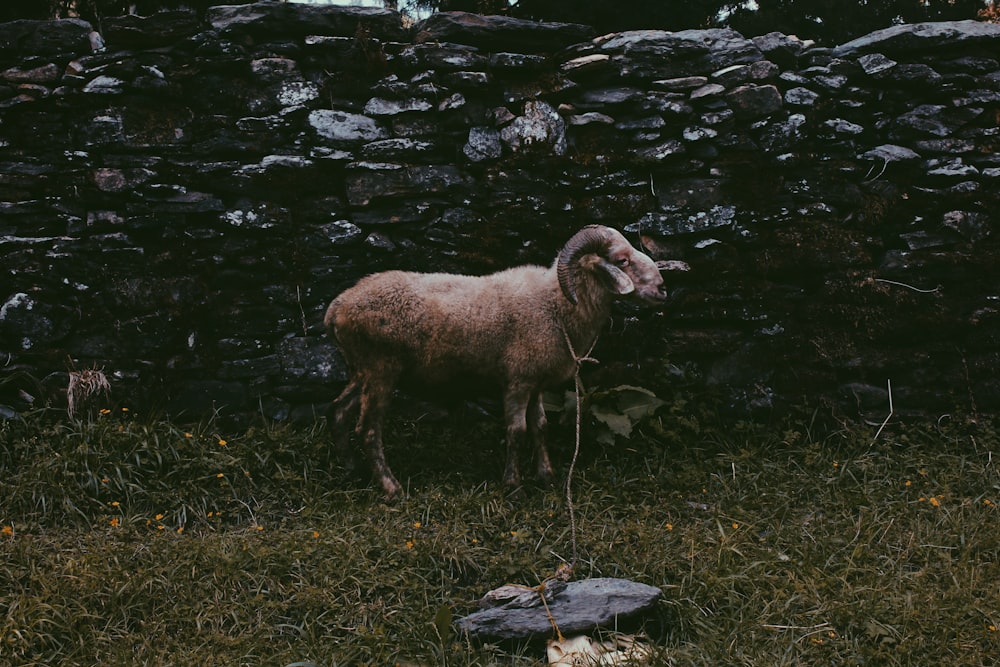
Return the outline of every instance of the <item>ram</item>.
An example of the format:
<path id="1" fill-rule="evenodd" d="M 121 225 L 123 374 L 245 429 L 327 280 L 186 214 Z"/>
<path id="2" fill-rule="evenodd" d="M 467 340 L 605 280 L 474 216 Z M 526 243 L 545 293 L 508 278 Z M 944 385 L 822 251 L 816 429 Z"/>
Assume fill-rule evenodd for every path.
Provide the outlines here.
<path id="1" fill-rule="evenodd" d="M 654 305 L 664 304 L 667 294 L 658 264 L 634 247 L 616 229 L 592 224 L 580 230 L 563 246 L 551 267 L 524 265 L 484 276 L 390 271 L 369 275 L 334 299 L 325 313 L 324 324 L 339 346 L 351 372 L 348 383 L 333 405 L 334 438 L 341 455 L 349 455 L 350 420 L 364 445 L 373 473 L 388 497 L 403 491 L 384 459 L 381 424 L 396 386 L 412 381 L 421 385 L 445 385 L 470 375 L 501 386 L 506 429 L 506 464 L 503 481 L 512 487 L 520 484 L 519 452 L 530 442 L 534 449 L 538 476 L 547 482 L 553 474 L 543 435 L 546 420 L 541 397 L 542 390 L 573 378 L 581 354 L 586 354 L 609 319 L 614 300 L 626 298 Z"/>

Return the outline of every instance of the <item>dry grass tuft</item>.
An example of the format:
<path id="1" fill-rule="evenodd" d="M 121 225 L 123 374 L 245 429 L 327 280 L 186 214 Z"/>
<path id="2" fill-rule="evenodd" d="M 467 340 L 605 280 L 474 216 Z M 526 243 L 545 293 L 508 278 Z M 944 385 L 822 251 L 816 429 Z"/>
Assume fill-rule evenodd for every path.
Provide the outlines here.
<path id="1" fill-rule="evenodd" d="M 70 419 L 74 419 L 81 413 L 88 410 L 93 411 L 99 407 L 101 401 L 106 401 L 110 398 L 111 386 L 103 370 L 94 368 L 80 371 L 73 370 L 69 372 L 69 380 L 67 390 L 67 412 Z"/>

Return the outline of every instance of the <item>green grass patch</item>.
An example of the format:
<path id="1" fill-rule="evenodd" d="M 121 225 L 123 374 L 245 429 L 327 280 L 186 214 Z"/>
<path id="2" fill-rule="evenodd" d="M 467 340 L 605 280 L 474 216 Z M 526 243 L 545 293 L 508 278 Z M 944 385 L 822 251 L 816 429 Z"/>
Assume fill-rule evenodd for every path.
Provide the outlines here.
<path id="1" fill-rule="evenodd" d="M 471 612 L 482 593 L 506 583 L 537 584 L 570 556 L 569 523 L 562 491 L 532 488 L 511 496 L 500 485 L 502 426 L 467 415 L 439 421 L 396 419 L 389 428 L 387 454 L 410 496 L 387 505 L 367 482 L 347 475 L 332 457 L 324 428 L 258 427 L 233 435 L 207 425 L 192 429 L 109 414 L 88 422 L 11 421 L 0 424 L 0 658 L 10 664 L 193 665 L 540 665 L 544 654 L 537 643 L 488 645 L 456 636 L 442 620 Z M 1000 651 L 1000 479 L 993 461 L 999 445 L 985 426 L 894 425 L 872 443 L 873 428 L 814 435 L 804 424 L 707 426 L 690 417 L 673 414 L 638 424 L 628 439 L 604 445 L 586 437 L 574 485 L 580 555 L 576 576 L 622 576 L 661 587 L 665 596 L 642 627 L 660 650 L 656 665 L 992 665 Z M 553 425 L 553 458 L 565 466 L 572 452 L 572 430 Z"/>

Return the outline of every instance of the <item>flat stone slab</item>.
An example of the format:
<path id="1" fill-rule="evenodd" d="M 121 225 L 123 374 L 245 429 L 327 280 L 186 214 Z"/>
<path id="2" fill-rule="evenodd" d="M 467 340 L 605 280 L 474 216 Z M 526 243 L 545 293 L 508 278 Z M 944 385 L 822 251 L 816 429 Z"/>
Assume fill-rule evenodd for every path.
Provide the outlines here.
<path id="1" fill-rule="evenodd" d="M 557 581 L 550 582 L 546 588 L 546 601 L 549 611 L 563 634 L 585 632 L 597 627 L 612 625 L 619 619 L 636 615 L 652 607 L 662 594 L 660 588 L 619 578 L 595 578 L 566 583 Z M 485 639 L 521 639 L 540 634 L 549 634 L 554 630 L 538 593 L 530 589 L 508 585 L 487 593 L 479 604 L 485 608 L 457 620 L 456 626 L 471 637 Z"/>
<path id="2" fill-rule="evenodd" d="M 399 12 L 382 8 L 307 4 L 262 1 L 243 4 L 217 5 L 208 8 L 206 16 L 212 27 L 227 35 L 234 34 L 247 34 L 273 40 L 277 36 L 302 36 L 311 35 L 353 37 L 361 23 L 370 33 L 371 37 L 382 40 L 399 41 L 406 38 L 407 32 L 403 27 Z"/>
<path id="3" fill-rule="evenodd" d="M 430 42 L 448 42 L 475 46 L 487 50 L 530 54 L 555 51 L 594 37 L 594 29 L 588 25 L 554 22 L 542 22 L 497 15 L 487 16 L 457 11 L 445 12 L 436 12 L 416 25 L 414 43 L 419 44 Z"/>
<path id="4" fill-rule="evenodd" d="M 937 49 L 978 46 L 983 45 L 992 46 L 1000 42 L 1000 24 L 986 23 L 970 19 L 958 21 L 931 22 L 897 25 L 875 31 L 834 48 L 832 52 L 835 57 L 848 57 L 868 53 L 876 52 L 886 55 L 897 55 L 924 50 L 929 53 Z"/>

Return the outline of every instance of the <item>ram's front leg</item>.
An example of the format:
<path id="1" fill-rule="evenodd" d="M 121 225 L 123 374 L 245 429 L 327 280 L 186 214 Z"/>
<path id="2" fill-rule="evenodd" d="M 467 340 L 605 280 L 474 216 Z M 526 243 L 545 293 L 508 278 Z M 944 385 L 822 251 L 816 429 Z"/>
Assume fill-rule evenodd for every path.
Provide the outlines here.
<path id="1" fill-rule="evenodd" d="M 520 487 L 520 475 L 519 464 L 520 452 L 526 447 L 528 430 L 526 416 L 530 392 L 522 390 L 508 390 L 504 400 L 506 431 L 506 440 L 507 458 L 503 482 L 508 487 Z"/>
<path id="2" fill-rule="evenodd" d="M 529 435 L 534 447 L 536 466 L 538 478 L 546 485 L 552 484 L 553 471 L 547 450 L 545 439 L 545 430 L 547 422 L 540 391 L 534 395 L 528 406 L 527 413 L 527 422 Z"/>

